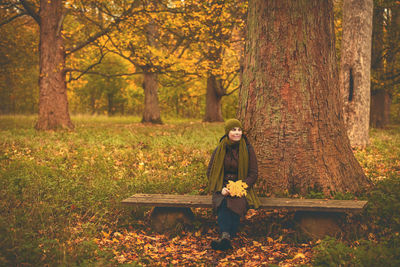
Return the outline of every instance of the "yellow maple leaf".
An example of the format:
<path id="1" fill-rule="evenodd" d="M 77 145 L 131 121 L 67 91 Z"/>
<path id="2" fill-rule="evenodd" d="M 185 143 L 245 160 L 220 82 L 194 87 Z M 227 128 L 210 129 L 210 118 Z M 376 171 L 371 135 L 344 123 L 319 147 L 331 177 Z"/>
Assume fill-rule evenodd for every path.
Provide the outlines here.
<path id="1" fill-rule="evenodd" d="M 306 257 L 303 253 L 300 252 L 296 254 L 293 258 L 294 259 L 300 258 L 303 259 Z"/>
<path id="2" fill-rule="evenodd" d="M 246 196 L 247 194 L 246 188 L 248 188 L 248 185 L 244 182 L 240 180 L 239 180 L 235 182 L 233 181 L 229 181 L 228 185 L 227 183 L 227 188 L 229 191 L 231 196 L 235 197 L 239 197 Z"/>

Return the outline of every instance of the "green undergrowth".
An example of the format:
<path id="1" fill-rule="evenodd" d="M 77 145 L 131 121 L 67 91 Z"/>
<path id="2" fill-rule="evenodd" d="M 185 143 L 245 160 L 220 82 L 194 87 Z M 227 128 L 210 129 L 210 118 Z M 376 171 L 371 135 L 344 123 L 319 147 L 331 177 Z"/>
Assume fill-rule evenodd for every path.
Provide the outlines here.
<path id="1" fill-rule="evenodd" d="M 327 237 L 320 242 L 314 249 L 315 254 L 314 257 L 313 266 L 400 266 L 400 177 L 391 173 L 387 178 L 383 179 L 375 180 L 375 186 L 365 197 L 368 201 L 367 207 L 361 215 L 349 216 L 343 227 L 347 235 L 339 239 Z"/>
<path id="2" fill-rule="evenodd" d="M 313 261 L 313 266 L 330 266 L 334 267 L 339 266 L 391 266 L 395 267 L 400 266 L 400 237 L 395 237 L 387 238 L 379 242 L 368 240 L 361 240 L 356 242 L 352 245 L 350 245 L 345 242 L 339 241 L 331 237 L 326 237 L 318 246 L 314 248 L 316 254 Z"/>
<path id="3" fill-rule="evenodd" d="M 359 149 L 355 151 L 356 158 L 358 159 L 366 174 L 373 182 L 375 186 L 363 197 L 368 200 L 367 207 L 363 213 L 348 221 L 351 234 L 345 238 L 338 240 L 328 237 L 321 241 L 319 245 L 314 248 L 315 253 L 314 257 L 313 266 L 400 266 L 400 150 L 400 127 L 391 126 L 386 129 L 372 129 L 370 133 L 370 144 L 364 149 Z"/>
<path id="4" fill-rule="evenodd" d="M 34 130 L 35 116 L 0 116 L 0 266 L 29 265 L 38 266 L 49 265 L 54 266 L 109 265 L 113 256 L 112 251 L 100 250 L 94 240 L 103 231 L 107 232 L 122 226 L 141 227 L 140 221 L 146 216 L 147 208 L 125 208 L 120 205 L 121 200 L 136 193 L 205 194 L 207 183 L 205 172 L 210 156 L 223 132 L 222 123 L 205 123 L 183 119 L 165 120 L 163 125 L 140 124 L 140 117 L 104 117 L 74 116 L 75 131 L 41 132 Z M 368 197 L 370 203 L 361 226 L 367 235 L 359 234 L 359 239 L 370 241 L 367 233 L 374 233 L 376 240 L 382 240 L 382 249 L 393 240 L 400 229 L 400 216 L 398 212 L 400 205 L 400 183 L 398 179 L 400 151 L 400 129 L 394 127 L 388 130 L 371 130 L 371 145 L 365 149 L 355 151 L 356 156 L 368 175 L 377 185 Z M 352 243 L 342 243 L 349 248 L 348 253 L 355 255 Z M 336 199 L 350 199 L 352 195 L 338 194 Z"/>
<path id="5" fill-rule="evenodd" d="M 126 209 L 120 205 L 121 200 L 135 193 L 203 194 L 206 187 L 205 171 L 212 150 L 223 133 L 223 126 L 219 123 L 207 123 L 184 121 L 167 121 L 162 125 L 145 125 L 140 123 L 140 117 L 73 117 L 76 131 L 38 132 L 33 129 L 35 117 L 31 116 L 2 116 L 0 123 L 0 265 L 9 266 L 17 264 L 49 265 L 80 265 L 101 259 L 107 260 L 107 253 L 99 250 L 91 240 L 102 230 L 126 224 L 144 216 L 145 209 Z"/>

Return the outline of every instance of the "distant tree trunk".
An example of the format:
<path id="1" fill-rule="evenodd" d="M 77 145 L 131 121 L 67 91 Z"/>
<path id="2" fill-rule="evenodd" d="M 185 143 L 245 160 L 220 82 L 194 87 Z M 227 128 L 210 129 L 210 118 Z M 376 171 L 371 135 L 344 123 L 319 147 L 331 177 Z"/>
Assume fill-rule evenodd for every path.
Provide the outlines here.
<path id="1" fill-rule="evenodd" d="M 207 80 L 206 103 L 206 107 L 204 121 L 207 122 L 217 122 L 224 121 L 222 114 L 222 110 L 221 99 L 224 94 L 223 90 L 222 81 L 212 74 L 209 74 Z"/>
<path id="2" fill-rule="evenodd" d="M 40 67 L 39 88 L 39 114 L 36 129 L 41 130 L 54 130 L 60 128 L 73 129 L 74 127 L 70 119 L 68 108 L 67 92 L 64 69 L 65 67 L 65 56 L 63 43 L 63 39 L 61 35 L 63 14 L 62 16 L 63 5 L 62 0 L 40 0 L 40 37 L 39 52 L 40 56 L 39 63 Z"/>
<path id="3" fill-rule="evenodd" d="M 398 61 L 400 58 L 400 54 L 399 50 L 400 44 L 400 3 L 390 8 L 390 22 L 388 28 L 388 42 L 387 65 L 387 73 L 389 77 L 398 74 L 398 68 L 395 67 L 398 65 Z"/>
<path id="4" fill-rule="evenodd" d="M 374 31 L 375 35 L 373 41 L 373 50 L 372 57 L 377 62 L 373 66 L 373 71 L 375 72 L 376 80 L 383 83 L 383 85 L 376 84 L 377 89 L 372 92 L 371 111 L 371 126 L 378 128 L 383 128 L 390 123 L 390 108 L 392 100 L 391 96 L 393 92 L 393 86 L 392 82 L 389 78 L 398 74 L 398 61 L 400 57 L 399 49 L 400 37 L 400 8 L 395 4 L 386 15 L 387 33 L 387 50 L 385 54 L 386 64 L 383 64 L 383 43 L 384 29 L 383 25 L 384 17 L 384 11 L 382 7 L 376 7 L 374 13 L 376 20 L 374 23 Z"/>
<path id="5" fill-rule="evenodd" d="M 147 66 L 143 68 L 144 72 L 144 77 L 143 86 L 145 98 L 144 109 L 143 113 L 142 122 L 148 122 L 157 124 L 161 124 L 162 122 L 160 113 L 160 109 L 158 99 L 158 81 L 157 74 L 149 67 Z M 157 47 L 156 34 L 157 36 L 157 27 L 155 23 L 149 23 L 146 27 L 146 33 L 148 44 L 153 47 Z"/>
<path id="6" fill-rule="evenodd" d="M 288 0 L 273 1 L 255 0 L 249 2 L 248 21 L 248 36 L 245 51 L 245 60 L 243 78 L 243 85 L 240 92 L 238 114 L 250 141 L 255 148 L 259 165 L 259 183 L 257 187 L 264 192 L 268 191 L 276 193 L 305 194 L 310 190 L 322 191 L 327 194 L 337 191 L 357 192 L 363 189 L 369 182 L 352 151 L 343 120 L 339 91 L 337 87 L 338 78 L 335 60 L 335 48 L 332 1 L 323 0 L 296 1 Z"/>
<path id="7" fill-rule="evenodd" d="M 160 113 L 157 89 L 158 91 L 158 82 L 156 73 L 148 72 L 144 72 L 144 80 L 143 85 L 145 102 L 142 121 L 143 122 L 157 123 L 160 124 L 162 123 Z"/>
<path id="8" fill-rule="evenodd" d="M 15 109 L 15 94 L 14 90 L 15 86 L 12 81 L 11 79 L 4 79 L 5 87 L 0 90 L 0 97 L 1 101 L 0 108 L 0 113 L 3 114 L 11 114 L 11 113 L 15 114 L 16 110 Z M 8 72 L 6 75 L 7 78 L 7 75 L 11 75 Z"/>
<path id="9" fill-rule="evenodd" d="M 378 6 L 374 6 L 373 15 L 373 30 L 372 37 L 371 70 L 373 78 L 374 78 L 371 84 L 371 99 L 370 122 L 370 127 L 380 128 L 385 127 L 385 125 L 389 123 L 390 105 L 390 97 L 387 91 L 378 83 L 381 82 L 384 75 L 383 60 L 383 43 L 384 39 L 383 30 L 383 20 L 384 22 L 383 13 L 384 11 L 382 7 Z"/>
<path id="10" fill-rule="evenodd" d="M 107 94 L 108 108 L 108 114 L 109 116 L 113 116 L 115 114 L 114 99 L 114 95 L 113 93 L 109 93 Z"/>
<path id="11" fill-rule="evenodd" d="M 375 128 L 382 128 L 386 126 L 389 122 L 390 114 L 390 110 L 391 98 L 387 91 L 385 90 L 377 90 L 372 92 L 371 98 L 371 126 Z"/>
<path id="12" fill-rule="evenodd" d="M 341 49 L 340 91 L 344 102 L 344 119 L 351 145 L 365 147 L 369 142 L 370 97 L 370 87 L 371 49 L 373 0 L 344 0 L 343 9 L 343 33 Z"/>
<path id="13" fill-rule="evenodd" d="M 90 103 L 89 103 L 91 111 L 91 115 L 94 115 L 96 112 L 96 98 L 94 94 L 95 93 L 90 93 Z"/>
<path id="14" fill-rule="evenodd" d="M 387 107 L 384 109 L 387 110 L 387 124 L 391 123 L 390 122 L 390 106 L 392 102 L 392 96 L 396 94 L 396 87 L 399 88 L 400 79 L 393 77 L 399 76 L 400 70 L 399 64 L 400 60 L 400 5 L 398 2 L 397 5 L 393 5 L 390 9 L 390 22 L 388 26 L 388 48 L 386 60 L 387 64 L 385 72 L 386 84 L 387 84 L 385 90 L 388 96 Z"/>

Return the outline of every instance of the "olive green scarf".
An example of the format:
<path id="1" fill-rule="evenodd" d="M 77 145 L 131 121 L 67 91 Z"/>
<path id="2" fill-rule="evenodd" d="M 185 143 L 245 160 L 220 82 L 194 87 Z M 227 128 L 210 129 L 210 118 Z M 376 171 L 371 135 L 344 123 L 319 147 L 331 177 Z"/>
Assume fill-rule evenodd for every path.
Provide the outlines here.
<path id="1" fill-rule="evenodd" d="M 226 152 L 226 145 L 233 145 L 233 141 L 230 141 L 228 137 L 225 137 L 220 143 L 217 148 L 215 153 L 214 158 L 211 169 L 209 179 L 209 187 L 210 193 L 214 193 L 222 190 L 224 175 L 224 160 Z M 247 147 L 245 140 L 242 137 L 239 144 L 239 151 L 238 174 L 238 180 L 244 180 L 247 176 L 249 163 L 249 159 Z M 259 199 L 255 193 L 253 188 L 249 188 L 247 192 L 246 198 L 250 206 L 257 208 L 259 207 L 260 203 Z"/>

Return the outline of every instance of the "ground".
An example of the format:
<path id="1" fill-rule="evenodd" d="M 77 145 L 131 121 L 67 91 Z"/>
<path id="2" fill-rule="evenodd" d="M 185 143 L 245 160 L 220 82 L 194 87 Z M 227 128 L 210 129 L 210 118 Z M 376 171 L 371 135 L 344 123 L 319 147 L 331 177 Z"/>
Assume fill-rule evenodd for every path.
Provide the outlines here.
<path id="1" fill-rule="evenodd" d="M 400 264 L 400 245 L 396 245 L 400 230 L 400 216 L 398 209 L 400 202 L 400 126 L 394 125 L 384 129 L 370 129 L 371 143 L 364 149 L 354 149 L 355 154 L 366 174 L 376 185 L 375 189 L 362 197 L 370 202 L 364 214 L 349 217 L 343 224 L 347 234 L 331 240 L 311 241 L 297 233 L 291 213 L 261 210 L 250 214 L 243 222 L 241 232 L 233 241 L 234 250 L 226 252 L 214 252 L 209 247 L 210 241 L 218 237 L 215 216 L 208 209 L 196 209 L 194 225 L 190 227 L 179 227 L 171 233 L 159 234 L 150 229 L 149 216 L 151 208 L 133 208 L 120 205 L 122 200 L 136 193 L 201 194 L 206 194 L 207 181 L 205 171 L 211 154 L 223 132 L 223 123 L 206 123 L 184 119 L 165 119 L 165 125 L 142 124 L 139 117 L 72 116 L 75 127 L 74 131 L 39 132 L 34 129 L 36 116 L 13 115 L 0 117 L 0 208 L 0 266 L 104 266 L 169 265 L 264 265 L 269 264 L 295 266 L 304 264 L 318 266 L 337 260 L 337 264 L 365 261 L 375 263 L 380 257 L 383 265 L 388 261 Z M 311 192 L 305 197 L 320 198 L 326 197 L 319 192 Z M 337 199 L 354 199 L 352 195 L 338 194 Z"/>

